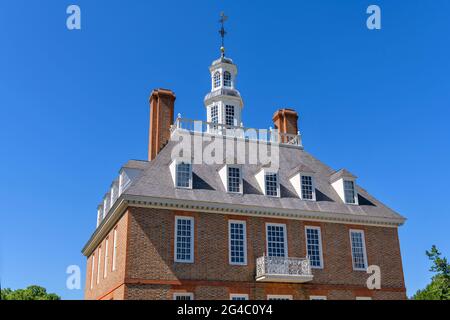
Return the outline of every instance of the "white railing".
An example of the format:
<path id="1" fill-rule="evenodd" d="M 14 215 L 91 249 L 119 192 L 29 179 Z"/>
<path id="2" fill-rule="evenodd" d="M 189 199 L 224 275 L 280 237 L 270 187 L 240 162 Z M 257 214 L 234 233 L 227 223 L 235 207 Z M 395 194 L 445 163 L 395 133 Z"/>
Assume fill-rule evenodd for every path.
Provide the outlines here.
<path id="1" fill-rule="evenodd" d="M 260 141 L 287 145 L 302 146 L 302 142 L 300 133 L 294 134 L 281 133 L 277 130 L 271 129 L 260 129 L 248 128 L 241 126 L 233 126 L 189 119 L 178 117 L 171 129 L 172 133 L 178 130 L 183 130 L 196 133 L 204 133 L 216 135 L 222 135 L 226 137 L 243 138 L 253 141 Z"/>
<path id="2" fill-rule="evenodd" d="M 264 256 L 257 259 L 256 266 L 256 279 L 266 278 L 271 277 L 271 278 L 282 277 L 293 277 L 297 276 L 301 277 L 305 277 L 305 280 L 312 280 L 312 273 L 309 259 L 307 258 L 272 257 Z"/>

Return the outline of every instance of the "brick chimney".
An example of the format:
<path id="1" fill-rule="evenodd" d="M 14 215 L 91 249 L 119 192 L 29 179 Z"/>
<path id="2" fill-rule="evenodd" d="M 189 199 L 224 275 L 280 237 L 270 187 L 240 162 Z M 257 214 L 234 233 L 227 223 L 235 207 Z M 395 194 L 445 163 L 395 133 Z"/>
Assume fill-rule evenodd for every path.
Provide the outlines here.
<path id="1" fill-rule="evenodd" d="M 299 117 L 297 111 L 290 109 L 280 109 L 274 113 L 273 117 L 273 121 L 275 128 L 279 130 L 280 133 L 284 133 L 296 135 L 298 134 L 298 126 L 297 122 Z"/>
<path id="2" fill-rule="evenodd" d="M 150 100 L 150 119 L 149 142 L 148 159 L 149 161 L 153 160 L 170 139 L 170 127 L 173 123 L 174 119 L 174 105 L 176 98 L 175 94 L 171 90 L 163 89 L 156 89 L 151 93 Z"/>

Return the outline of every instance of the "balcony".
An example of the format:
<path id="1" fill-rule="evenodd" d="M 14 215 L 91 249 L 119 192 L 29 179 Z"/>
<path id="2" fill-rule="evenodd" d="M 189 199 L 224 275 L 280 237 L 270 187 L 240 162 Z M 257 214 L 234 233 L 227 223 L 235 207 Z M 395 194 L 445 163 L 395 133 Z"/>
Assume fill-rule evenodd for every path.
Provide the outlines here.
<path id="1" fill-rule="evenodd" d="M 313 280 L 313 275 L 311 269 L 309 258 L 296 258 L 274 257 L 263 256 L 257 259 L 256 266 L 256 281 L 265 282 L 280 282 L 303 283 Z"/>
<path id="2" fill-rule="evenodd" d="M 302 142 L 300 133 L 294 134 L 281 133 L 274 129 L 262 129 L 248 128 L 241 126 L 232 126 L 221 124 L 183 118 L 179 115 L 171 129 L 171 133 L 178 131 L 178 130 L 201 134 L 220 135 L 229 138 L 238 138 L 245 139 L 250 141 L 271 143 L 301 147 L 302 147 Z"/>

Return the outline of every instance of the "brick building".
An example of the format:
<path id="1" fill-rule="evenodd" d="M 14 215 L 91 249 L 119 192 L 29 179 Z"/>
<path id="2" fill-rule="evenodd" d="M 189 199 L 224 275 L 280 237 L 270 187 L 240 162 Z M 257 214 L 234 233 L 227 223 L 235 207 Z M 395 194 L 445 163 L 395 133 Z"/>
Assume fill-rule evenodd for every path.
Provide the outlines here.
<path id="1" fill-rule="evenodd" d="M 274 128 L 269 130 L 246 129 L 242 122 L 243 101 L 235 86 L 237 67 L 225 54 L 222 47 L 222 56 L 210 65 L 211 91 L 205 98 L 207 121 L 196 122 L 179 117 L 174 121 L 175 94 L 169 90 L 161 89 L 153 91 L 150 98 L 149 156 L 147 161 L 131 160 L 123 166 L 98 208 L 97 228 L 81 252 L 87 257 L 85 299 L 339 299 L 406 299 L 398 232 L 405 219 L 373 197 L 357 184 L 357 178 L 346 169 L 334 171 L 304 150 L 297 123 L 298 115 L 294 110 L 282 109 L 273 114 Z M 368 278 L 367 267 L 377 265 L 381 272 L 381 289 L 369 290 L 366 284 Z M 180 141 L 186 142 L 180 150 Z"/>

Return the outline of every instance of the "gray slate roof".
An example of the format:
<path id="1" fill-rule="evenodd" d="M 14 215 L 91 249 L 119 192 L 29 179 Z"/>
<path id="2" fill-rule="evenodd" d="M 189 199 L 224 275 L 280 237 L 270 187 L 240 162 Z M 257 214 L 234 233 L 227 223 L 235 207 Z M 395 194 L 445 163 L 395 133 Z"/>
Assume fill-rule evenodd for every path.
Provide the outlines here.
<path id="1" fill-rule="evenodd" d="M 244 195 L 227 193 L 217 171 L 224 165 L 199 165 L 193 164 L 193 189 L 178 189 L 174 187 L 169 168 L 171 161 L 171 152 L 176 142 L 169 142 L 153 161 L 128 164 L 140 166 L 144 169 L 142 174 L 124 193 L 130 195 L 205 202 L 255 206 L 271 208 L 279 208 L 291 210 L 300 210 L 340 214 L 347 214 L 390 219 L 404 219 L 400 215 L 389 208 L 370 195 L 362 187 L 356 186 L 359 198 L 359 206 L 348 205 L 343 202 L 331 185 L 330 178 L 336 172 L 302 149 L 280 145 L 280 165 L 279 174 L 281 194 L 280 198 L 267 197 L 259 187 L 254 175 L 261 169 L 261 165 L 243 165 Z M 300 168 L 312 172 L 315 178 L 317 202 L 300 200 L 289 180 L 293 171 Z"/>

